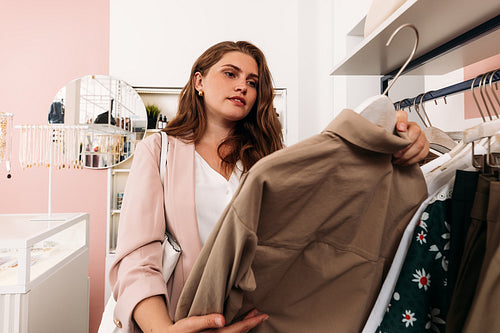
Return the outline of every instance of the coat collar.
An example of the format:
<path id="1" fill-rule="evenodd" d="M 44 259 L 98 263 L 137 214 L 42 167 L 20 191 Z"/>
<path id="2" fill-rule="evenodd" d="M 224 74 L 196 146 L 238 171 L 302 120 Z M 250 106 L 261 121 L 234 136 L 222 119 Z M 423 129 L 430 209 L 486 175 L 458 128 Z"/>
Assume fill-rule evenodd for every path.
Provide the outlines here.
<path id="1" fill-rule="evenodd" d="M 344 109 L 340 114 L 335 117 L 322 133 L 325 134 L 336 134 L 352 144 L 369 151 L 387 154 L 392 154 L 408 146 L 411 142 L 406 134 L 398 132 L 395 134 L 387 132 L 384 128 L 378 126 L 352 110 L 348 109 Z"/>

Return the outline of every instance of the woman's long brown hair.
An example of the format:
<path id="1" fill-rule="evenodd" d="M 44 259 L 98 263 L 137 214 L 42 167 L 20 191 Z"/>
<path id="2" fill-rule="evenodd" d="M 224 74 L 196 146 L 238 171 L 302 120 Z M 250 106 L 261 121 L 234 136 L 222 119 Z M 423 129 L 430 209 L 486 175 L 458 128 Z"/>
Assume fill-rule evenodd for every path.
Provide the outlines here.
<path id="1" fill-rule="evenodd" d="M 206 129 L 206 116 L 203 98 L 198 95 L 194 85 L 194 76 L 196 72 L 200 72 L 202 76 L 227 53 L 236 51 L 252 56 L 257 63 L 259 79 L 258 83 L 257 98 L 251 111 L 245 118 L 237 122 L 233 131 L 218 147 L 218 153 L 226 170 L 232 170 L 239 159 L 243 166 L 243 172 L 247 172 L 253 164 L 263 157 L 284 147 L 281 126 L 278 117 L 273 107 L 273 88 L 271 75 L 264 55 L 261 50 L 249 42 L 241 41 L 236 42 L 226 41 L 214 45 L 204 52 L 193 65 L 188 82 L 182 90 L 179 99 L 179 104 L 176 117 L 169 122 L 165 129 L 168 134 L 175 136 L 187 142 L 195 142 L 201 138 Z"/>

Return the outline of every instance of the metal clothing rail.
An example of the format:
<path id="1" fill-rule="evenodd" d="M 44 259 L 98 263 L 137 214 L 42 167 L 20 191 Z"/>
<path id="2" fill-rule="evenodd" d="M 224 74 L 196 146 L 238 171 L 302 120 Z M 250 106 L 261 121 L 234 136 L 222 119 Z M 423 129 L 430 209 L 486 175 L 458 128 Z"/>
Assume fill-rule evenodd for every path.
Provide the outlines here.
<path id="1" fill-rule="evenodd" d="M 446 97 L 458 93 L 469 90 L 471 90 L 472 86 L 479 87 L 482 80 L 480 78 L 484 77 L 484 75 L 487 75 L 486 84 L 489 84 L 491 78 L 491 83 L 494 83 L 500 81 L 500 69 L 499 69 L 493 73 L 493 77 L 491 77 L 491 72 L 482 74 L 478 78 L 472 79 L 442 88 L 438 90 L 433 90 L 417 96 L 412 98 L 407 98 L 398 102 L 394 103 L 394 106 L 399 109 L 400 109 L 422 103 L 426 101 L 433 100 L 443 97 Z"/>
<path id="2" fill-rule="evenodd" d="M 440 46 L 417 58 L 410 62 L 401 74 L 402 75 L 427 63 L 440 56 L 450 52 L 495 31 L 500 28 L 500 15 L 497 16 L 483 23 L 459 36 Z M 387 87 L 389 82 L 397 73 L 399 69 L 397 69 L 385 75 L 381 78 L 380 90 L 382 94 Z"/>

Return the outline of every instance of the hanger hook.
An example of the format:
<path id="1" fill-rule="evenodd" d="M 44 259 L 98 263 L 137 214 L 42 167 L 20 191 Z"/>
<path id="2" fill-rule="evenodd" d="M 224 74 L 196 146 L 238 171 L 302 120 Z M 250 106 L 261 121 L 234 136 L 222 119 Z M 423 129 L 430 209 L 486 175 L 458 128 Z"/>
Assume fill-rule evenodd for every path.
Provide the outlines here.
<path id="1" fill-rule="evenodd" d="M 430 91 L 426 92 L 422 95 L 422 96 L 420 100 L 420 107 L 422 108 L 424 115 L 427 120 L 428 126 L 426 127 L 431 127 L 432 125 L 424 107 L 423 102 L 423 100 L 426 94 L 429 94 L 433 92 L 433 90 Z M 425 126 L 425 123 L 424 124 Z"/>
<path id="2" fill-rule="evenodd" d="M 474 93 L 474 89 L 475 81 L 480 77 L 482 77 L 480 74 L 473 79 L 471 86 L 471 93 L 482 118 L 483 122 L 486 122 L 486 120 L 483 113 L 482 108 L 481 108 L 477 99 Z"/>
<path id="3" fill-rule="evenodd" d="M 404 101 L 401 100 L 395 103 L 396 105 L 396 110 L 401 110 L 401 103 Z"/>
<path id="4" fill-rule="evenodd" d="M 418 98 L 424 95 L 421 93 L 415 97 L 413 102 L 413 106 L 418 116 L 421 120 L 424 125 L 425 126 L 427 127 L 426 123 L 424 119 L 420 113 L 419 108 L 419 104 L 417 104 Z"/>
<path id="5" fill-rule="evenodd" d="M 479 85 L 479 89 L 480 95 L 482 99 L 489 117 L 489 120 L 493 120 L 491 112 L 487 102 L 484 96 L 483 91 L 485 88 L 488 75 L 492 72 L 487 72 L 489 73 L 485 73 L 481 79 Z"/>
<path id="6" fill-rule="evenodd" d="M 411 114 L 411 100 L 408 98 L 406 98 L 401 101 L 399 102 L 402 104 L 406 102 L 409 104 L 407 106 L 409 111 Z M 403 110 L 403 112 L 405 108 L 403 105 L 402 109 L 400 106 L 400 110 Z"/>
<path id="7" fill-rule="evenodd" d="M 492 82 L 493 78 L 495 75 L 499 70 L 498 69 L 494 71 L 493 71 L 490 77 L 489 83 L 489 87 L 492 94 L 493 94 L 494 98 L 499 106 L 500 106 L 500 102 L 497 96 L 494 91 L 492 86 Z M 489 97 L 489 95 L 488 90 L 486 90 L 489 100 L 493 107 L 493 111 L 494 111 L 497 118 L 500 118 L 496 108 Z"/>
<path id="8" fill-rule="evenodd" d="M 412 29 L 414 31 L 415 35 L 415 39 L 413 48 L 411 53 L 406 61 L 397 73 L 390 84 L 385 90 L 382 95 L 387 95 L 389 90 L 407 66 L 412 59 L 417 49 L 419 41 L 419 36 L 417 28 L 413 25 L 408 23 L 406 23 L 397 28 L 392 34 L 386 44 L 386 46 L 389 46 L 393 39 L 402 29 L 407 27 Z"/>

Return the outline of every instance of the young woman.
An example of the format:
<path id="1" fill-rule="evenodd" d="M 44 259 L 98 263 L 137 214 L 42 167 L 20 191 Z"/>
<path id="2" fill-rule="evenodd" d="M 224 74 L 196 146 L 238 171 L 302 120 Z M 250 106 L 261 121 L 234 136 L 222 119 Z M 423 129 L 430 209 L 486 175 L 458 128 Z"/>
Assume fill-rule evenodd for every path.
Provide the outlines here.
<path id="1" fill-rule="evenodd" d="M 159 164 L 161 140 L 160 135 L 153 135 L 143 140 L 136 150 L 123 201 L 115 260 L 110 272 L 110 280 L 117 303 L 115 310 L 115 323 L 125 331 L 164 332 L 247 332 L 269 317 L 253 309 L 242 321 L 226 326 L 222 314 L 213 314 L 183 319 L 174 324 L 171 320 L 182 288 L 203 244 L 239 185 L 240 177 L 261 158 L 283 147 L 280 123 L 272 105 L 273 96 L 272 79 L 263 53 L 251 43 L 241 42 L 220 42 L 206 50 L 193 65 L 188 83 L 181 92 L 177 116 L 165 128 L 169 138 L 167 169 L 163 187 L 159 174 Z M 415 163 L 427 155 L 428 142 L 417 125 L 406 121 L 406 113 L 400 112 L 398 116 L 398 130 L 407 130 L 413 144 L 394 156 L 394 162 L 402 165 Z M 182 247 L 183 251 L 173 275 L 166 285 L 162 275 L 162 244 L 166 225 Z"/>

